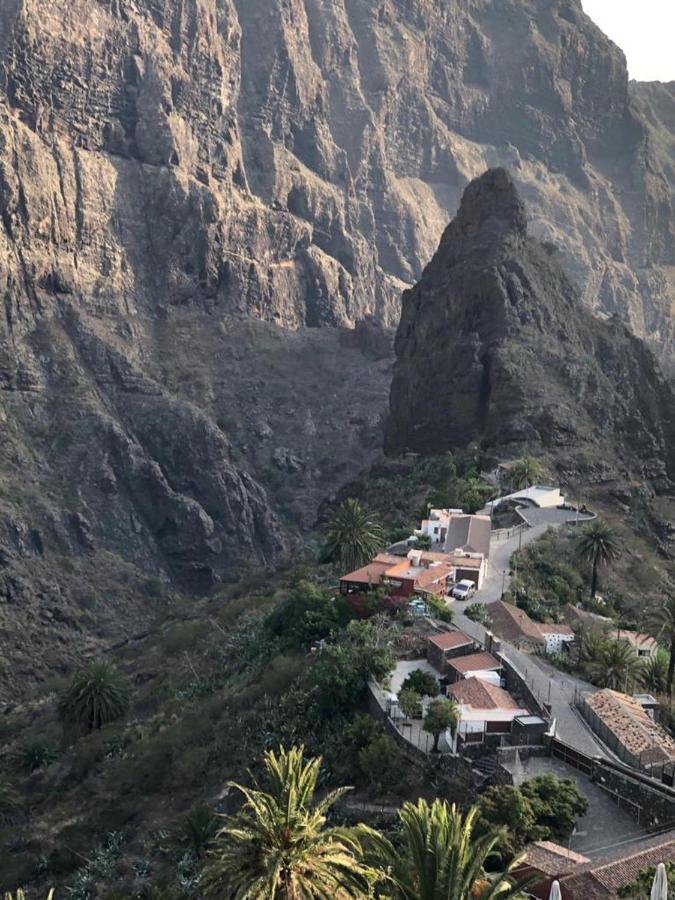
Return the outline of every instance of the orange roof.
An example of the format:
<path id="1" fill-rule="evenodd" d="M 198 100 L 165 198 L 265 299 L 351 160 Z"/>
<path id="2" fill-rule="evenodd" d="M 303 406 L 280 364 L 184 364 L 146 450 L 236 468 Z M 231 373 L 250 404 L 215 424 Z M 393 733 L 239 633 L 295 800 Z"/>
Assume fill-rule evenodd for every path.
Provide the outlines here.
<path id="1" fill-rule="evenodd" d="M 433 584 L 448 576 L 452 570 L 449 566 L 441 565 L 436 565 L 430 567 L 423 572 L 417 574 L 415 578 L 415 586 L 421 588 Z"/>
<path id="2" fill-rule="evenodd" d="M 460 673 L 473 671 L 501 669 L 502 665 L 493 655 L 486 651 L 467 655 L 448 660 L 448 665 Z"/>
<path id="3" fill-rule="evenodd" d="M 375 584 L 379 584 L 383 576 L 392 566 L 401 562 L 399 557 L 390 556 L 385 554 L 380 554 L 372 562 L 365 566 L 341 577 L 339 581 L 346 581 L 352 583 Z"/>
<path id="4" fill-rule="evenodd" d="M 441 633 L 437 635 L 429 636 L 428 641 L 437 647 L 442 650 L 454 649 L 461 646 L 469 645 L 473 645 L 473 639 L 460 630 Z"/>
<path id="5" fill-rule="evenodd" d="M 449 690 L 458 702 L 476 709 L 488 710 L 501 709 L 518 710 L 524 708 L 519 705 L 509 693 L 501 688 L 483 681 L 475 677 L 470 677 L 449 686 Z"/>

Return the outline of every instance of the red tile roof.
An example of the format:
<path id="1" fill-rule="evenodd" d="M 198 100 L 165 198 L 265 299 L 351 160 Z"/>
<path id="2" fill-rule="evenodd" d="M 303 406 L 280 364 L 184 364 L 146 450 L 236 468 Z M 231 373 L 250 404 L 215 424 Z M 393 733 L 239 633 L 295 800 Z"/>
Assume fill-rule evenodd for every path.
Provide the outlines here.
<path id="1" fill-rule="evenodd" d="M 675 841 L 672 830 L 666 835 L 641 841 L 631 847 L 624 846 L 619 848 L 603 860 L 596 860 L 573 871 L 559 879 L 564 896 L 578 897 L 587 900 L 602 900 L 616 897 L 619 889 L 628 885 L 635 880 L 641 869 L 655 866 L 660 862 L 668 863 L 675 860 Z"/>
<path id="2" fill-rule="evenodd" d="M 401 563 L 400 557 L 384 554 L 379 554 L 372 562 L 365 566 L 341 577 L 339 580 L 351 583 L 358 583 L 378 585 L 386 571 L 395 565 Z"/>
<path id="3" fill-rule="evenodd" d="M 592 862 L 588 858 L 567 848 L 549 841 L 538 841 L 526 846 L 524 850 L 525 856 L 522 864 L 536 869 L 544 874 L 556 877 L 568 873 L 579 865 Z"/>
<path id="4" fill-rule="evenodd" d="M 501 668 L 502 664 L 493 656 L 488 652 L 485 651 L 455 658 L 447 661 L 449 666 L 461 673 L 472 671 L 493 670 Z"/>
<path id="5" fill-rule="evenodd" d="M 517 710 L 522 708 L 509 693 L 501 688 L 483 681 L 475 677 L 469 677 L 449 686 L 449 691 L 458 702 L 474 709 L 489 710 L 502 709 Z"/>
<path id="6" fill-rule="evenodd" d="M 434 635 L 428 638 L 429 642 L 433 644 L 441 650 L 448 650 L 467 645 L 473 645 L 473 639 L 460 630 L 456 630 Z"/>

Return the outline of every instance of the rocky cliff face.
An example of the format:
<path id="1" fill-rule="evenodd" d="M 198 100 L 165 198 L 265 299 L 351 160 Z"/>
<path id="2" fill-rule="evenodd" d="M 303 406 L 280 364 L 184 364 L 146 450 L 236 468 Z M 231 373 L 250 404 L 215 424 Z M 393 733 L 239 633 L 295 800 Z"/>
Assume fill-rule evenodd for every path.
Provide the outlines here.
<path id="1" fill-rule="evenodd" d="M 132 628 L 151 613 L 149 574 L 201 589 L 232 573 L 280 558 L 299 527 L 312 523 L 319 501 L 366 465 L 377 450 L 389 376 L 385 327 L 398 322 L 401 290 L 419 277 L 468 181 L 491 164 L 509 164 L 529 205 L 532 233 L 555 244 L 590 306 L 620 315 L 634 331 L 667 348 L 672 337 L 673 214 L 664 147 L 670 125 L 661 100 L 628 92 L 624 56 L 585 18 L 578 0 L 464 0 L 450 5 L 422 0 L 94 0 L 0 0 L 0 599 L 2 638 L 44 634 L 42 613 L 67 617 L 66 630 L 107 636 L 113 628 Z M 92 597 L 106 595 L 111 602 L 92 608 Z"/>
<path id="2" fill-rule="evenodd" d="M 487 455 L 508 457 L 526 451 L 546 456 L 564 480 L 573 477 L 584 484 L 629 482 L 645 484 L 662 495 L 671 493 L 675 476 L 675 394 L 650 350 L 618 318 L 598 319 L 587 309 L 577 288 L 569 280 L 551 248 L 528 236 L 526 209 L 511 178 L 503 168 L 489 171 L 468 186 L 456 218 L 446 229 L 437 252 L 418 285 L 404 295 L 402 318 L 396 338 L 396 362 L 387 432 L 387 448 L 393 452 L 411 450 L 429 454 L 477 443 Z"/>
<path id="3" fill-rule="evenodd" d="M 287 325 L 353 323 L 370 312 L 395 325 L 400 282 L 414 282 L 427 262 L 466 182 L 493 163 L 508 163 L 528 200 L 536 234 L 560 244 L 589 304 L 623 315 L 637 333 L 665 341 L 673 332 L 667 267 L 675 264 L 672 201 L 640 90 L 628 92 L 624 57 L 584 15 L 577 0 L 464 1 L 448 7 L 424 0 L 402 7 L 386 0 L 292 1 L 244 0 L 107 0 L 41 4 L 26 0 L 0 2 L 0 183 L 3 225 L 0 243 L 7 316 L 15 331 L 66 299 L 93 313 L 126 315 L 189 303 L 214 311 L 243 313 Z"/>

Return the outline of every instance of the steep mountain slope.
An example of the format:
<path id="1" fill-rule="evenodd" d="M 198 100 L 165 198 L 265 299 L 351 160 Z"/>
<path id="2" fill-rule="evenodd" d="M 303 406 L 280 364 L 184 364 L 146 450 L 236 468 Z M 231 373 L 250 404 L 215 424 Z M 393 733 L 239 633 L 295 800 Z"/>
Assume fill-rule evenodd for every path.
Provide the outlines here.
<path id="1" fill-rule="evenodd" d="M 320 501 L 368 464 L 377 452 L 389 378 L 388 337 L 379 327 L 398 323 L 401 289 L 419 277 L 468 181 L 491 164 L 510 164 L 532 212 L 532 232 L 559 245 L 564 266 L 584 285 L 586 303 L 618 315 L 666 351 L 672 342 L 673 212 L 665 165 L 668 118 L 628 92 L 624 57 L 584 15 L 578 0 L 410 0 L 53 0 L 0 0 L 0 638 L 20 655 L 40 647 L 47 667 L 92 640 L 100 643 L 143 625 L 170 583 L 201 590 L 252 567 L 276 562 L 315 516 Z"/>
<path id="2" fill-rule="evenodd" d="M 675 480 L 675 394 L 650 350 L 618 318 L 598 319 L 584 306 L 579 291 L 569 280 L 551 249 L 528 236 L 526 209 L 507 171 L 495 168 L 468 186 L 456 218 L 446 229 L 437 252 L 418 285 L 404 295 L 402 316 L 396 339 L 397 360 L 391 394 L 386 446 L 390 452 L 415 451 L 432 454 L 477 443 L 486 455 L 514 455 L 525 451 L 546 455 L 565 482 L 571 479 L 586 486 L 602 482 L 604 494 L 620 484 L 643 485 L 642 494 L 672 494 Z"/>

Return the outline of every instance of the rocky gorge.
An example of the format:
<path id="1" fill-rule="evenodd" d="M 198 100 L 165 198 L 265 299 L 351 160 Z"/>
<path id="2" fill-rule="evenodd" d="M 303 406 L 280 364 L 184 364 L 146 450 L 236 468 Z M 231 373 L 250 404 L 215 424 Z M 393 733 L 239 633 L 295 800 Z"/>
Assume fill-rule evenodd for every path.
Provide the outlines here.
<path id="1" fill-rule="evenodd" d="M 203 591 L 249 570 L 280 562 L 313 524 L 321 501 L 365 468 L 380 451 L 391 373 L 391 331 L 399 322 L 401 293 L 421 277 L 468 182 L 491 166 L 508 166 L 527 207 L 529 233 L 582 288 L 580 302 L 600 316 L 614 316 L 612 337 L 584 312 L 594 354 L 605 340 L 608 354 L 640 356 L 631 334 L 648 341 L 668 365 L 674 335 L 673 85 L 629 85 L 624 56 L 586 17 L 578 0 L 410 0 L 53 0 L 0 0 L 0 638 L 4 649 L 0 692 L 17 691 L 29 671 L 40 678 L 65 669 L 76 655 L 131 634 L 158 613 L 171 590 Z M 661 453 L 669 419 L 648 448 L 626 410 L 626 434 L 638 434 L 654 481 L 672 477 Z M 391 448 L 416 444 L 398 419 L 388 430 Z M 644 401 L 659 379 L 651 376 L 625 405 Z M 483 434 L 488 421 L 467 423 L 467 434 Z M 592 390 L 584 372 L 578 389 Z"/>

